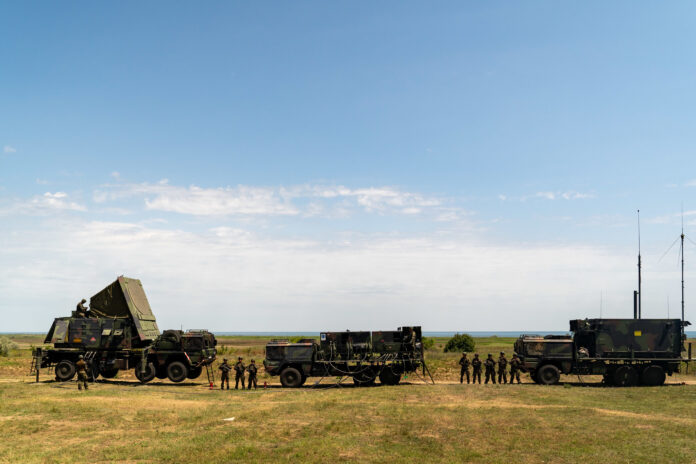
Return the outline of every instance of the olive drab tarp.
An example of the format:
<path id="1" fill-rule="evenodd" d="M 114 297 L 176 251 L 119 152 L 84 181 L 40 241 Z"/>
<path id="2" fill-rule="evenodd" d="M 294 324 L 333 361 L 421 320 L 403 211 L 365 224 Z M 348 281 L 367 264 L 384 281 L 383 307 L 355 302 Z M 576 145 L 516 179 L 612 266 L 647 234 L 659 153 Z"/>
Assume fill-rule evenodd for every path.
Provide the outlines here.
<path id="1" fill-rule="evenodd" d="M 154 340 L 159 334 L 158 327 L 141 283 L 138 279 L 133 279 L 121 276 L 114 282 L 101 291 L 90 298 L 90 312 L 99 317 L 110 318 L 132 318 L 141 340 Z"/>

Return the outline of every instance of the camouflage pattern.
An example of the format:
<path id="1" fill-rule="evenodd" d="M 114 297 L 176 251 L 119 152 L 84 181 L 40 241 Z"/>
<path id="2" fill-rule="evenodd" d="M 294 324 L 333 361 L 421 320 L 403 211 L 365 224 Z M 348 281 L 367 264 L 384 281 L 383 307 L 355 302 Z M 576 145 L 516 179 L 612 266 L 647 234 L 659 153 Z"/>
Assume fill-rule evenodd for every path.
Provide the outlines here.
<path id="1" fill-rule="evenodd" d="M 606 383 L 622 385 L 633 385 L 640 383 L 647 385 L 661 385 L 665 376 L 679 371 L 684 338 L 683 327 L 690 324 L 677 319 L 586 319 L 569 321 L 573 335 L 553 336 L 523 335 L 515 343 L 515 350 L 520 356 L 522 369 L 529 372 L 533 380 L 542 383 L 554 383 L 558 381 L 558 374 L 603 375 Z M 550 365 L 555 366 L 556 372 L 545 366 Z"/>
<path id="2" fill-rule="evenodd" d="M 463 353 L 461 358 L 459 362 L 460 367 L 461 365 L 460 374 L 460 383 L 463 383 L 463 379 L 465 375 L 467 379 L 467 384 L 471 383 L 470 382 L 470 375 L 469 371 L 470 361 L 468 358 L 466 353 Z"/>
<path id="3" fill-rule="evenodd" d="M 90 310 L 84 315 L 82 300 L 72 315 L 80 314 L 85 317 L 56 317 L 43 343 L 53 343 L 53 349 L 42 350 L 39 362 L 41 368 L 55 366 L 63 362 L 63 368 L 56 371 L 57 379 L 67 381 L 75 375 L 74 366 L 80 354 L 90 354 L 93 375 L 112 379 L 120 370 L 131 369 L 139 364 L 144 367 L 139 374 L 140 381 L 148 381 L 153 378 L 145 373 L 151 364 L 154 375 L 160 378 L 167 378 L 179 382 L 189 378 L 195 378 L 200 375 L 204 366 L 215 359 L 217 342 L 213 334 L 207 331 L 189 331 L 169 330 L 160 335 L 155 319 L 140 281 L 122 276 L 90 298 Z M 174 372 L 169 372 L 169 365 L 178 363 Z"/>
<path id="4" fill-rule="evenodd" d="M 484 363 L 485 369 L 485 381 L 486 385 L 490 379 L 494 385 L 496 383 L 495 376 L 495 367 L 496 363 L 492 356 L 489 353 L 488 357 Z"/>
<path id="5" fill-rule="evenodd" d="M 257 367 L 254 360 L 251 360 L 251 362 L 249 366 L 247 366 L 248 378 L 247 389 L 251 389 L 252 385 L 252 383 L 255 390 L 257 387 Z"/>
<path id="6" fill-rule="evenodd" d="M 234 367 L 235 373 L 235 389 L 238 389 L 241 380 L 241 384 L 243 391 L 245 388 L 245 372 L 246 368 L 241 358 L 240 357 Z"/>
<path id="7" fill-rule="evenodd" d="M 521 383 L 520 376 L 520 372 L 522 365 L 521 361 L 515 353 L 510 361 L 510 383 L 513 384 L 516 378 L 518 384 Z"/>
<path id="8" fill-rule="evenodd" d="M 226 387 L 229 391 L 229 373 L 232 369 L 232 367 L 227 363 L 227 359 L 223 359 L 223 363 L 221 363 L 218 369 L 221 371 L 221 389 L 224 389 L 226 383 Z"/>
<path id="9" fill-rule="evenodd" d="M 303 339 L 296 343 L 291 343 L 284 339 L 271 340 L 266 346 L 266 355 L 263 362 L 266 372 L 271 376 L 280 375 L 283 386 L 300 387 L 308 377 L 325 377 L 329 376 L 352 377 L 356 385 L 371 385 L 378 376 L 383 384 L 398 384 L 402 375 L 423 367 L 423 352 L 421 327 L 415 326 L 404 326 L 395 331 L 356 332 L 352 331 L 338 332 L 321 332 L 319 342 L 314 339 Z"/>
<path id="10" fill-rule="evenodd" d="M 501 352 L 498 361 L 498 384 L 507 384 L 507 366 L 508 362 L 503 352 Z"/>
<path id="11" fill-rule="evenodd" d="M 79 359 L 75 364 L 76 371 L 78 378 L 77 380 L 78 390 L 82 390 L 83 386 L 86 391 L 88 387 L 87 367 L 86 362 L 82 359 L 81 355 Z"/>
<path id="12" fill-rule="evenodd" d="M 476 354 L 475 353 L 473 361 L 472 359 L 473 377 L 473 383 L 477 383 L 476 382 L 478 378 L 478 383 L 481 384 L 481 372 L 482 362 L 480 359 L 478 354 Z"/>

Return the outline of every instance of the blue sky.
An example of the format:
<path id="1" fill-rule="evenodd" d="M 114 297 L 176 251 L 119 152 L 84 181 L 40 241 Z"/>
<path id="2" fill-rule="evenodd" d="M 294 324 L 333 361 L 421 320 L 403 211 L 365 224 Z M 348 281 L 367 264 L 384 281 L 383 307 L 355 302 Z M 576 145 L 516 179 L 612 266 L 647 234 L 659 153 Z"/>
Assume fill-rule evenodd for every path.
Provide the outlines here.
<path id="1" fill-rule="evenodd" d="M 635 277 L 635 209 L 642 209 L 646 315 L 663 316 L 679 307 L 676 252 L 658 260 L 679 232 L 679 210 L 683 202 L 687 231 L 696 225 L 694 139 L 696 96 L 695 6 L 688 2 L 585 2 L 581 4 L 480 2 L 273 3 L 211 2 L 203 6 L 183 3 L 17 3 L 0 5 L 0 312 L 18 314 L 5 330 L 43 330 L 52 316 L 66 313 L 78 298 L 91 295 L 120 273 L 142 278 L 162 326 L 204 326 L 218 330 L 317 330 L 327 328 L 382 328 L 419 322 L 428 330 L 564 330 L 570 318 L 598 315 L 600 294 L 605 315 L 629 316 Z"/>

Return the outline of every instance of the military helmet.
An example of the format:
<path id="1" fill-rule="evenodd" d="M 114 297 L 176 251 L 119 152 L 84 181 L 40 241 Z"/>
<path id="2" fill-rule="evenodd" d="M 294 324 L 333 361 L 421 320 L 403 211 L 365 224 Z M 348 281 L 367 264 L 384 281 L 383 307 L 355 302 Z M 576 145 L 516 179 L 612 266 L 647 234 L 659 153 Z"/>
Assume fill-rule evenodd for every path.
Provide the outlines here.
<path id="1" fill-rule="evenodd" d="M 250 360 L 251 363 L 255 363 L 255 360 L 253 359 Z"/>
<path id="2" fill-rule="evenodd" d="M 501 351 L 500 354 L 503 355 L 506 353 L 503 351 Z"/>
<path id="3" fill-rule="evenodd" d="M 240 356 L 239 358 L 238 356 L 238 360 L 240 360 L 244 359 Z"/>
<path id="4" fill-rule="evenodd" d="M 223 358 L 223 362 L 227 362 L 227 359 L 225 358 Z"/>
<path id="5" fill-rule="evenodd" d="M 480 355 L 477 353 L 475 353 L 474 356 L 477 357 Z"/>
<path id="6" fill-rule="evenodd" d="M 490 353 L 489 352 L 487 356 L 489 357 L 492 357 L 492 354 Z"/>
<path id="7" fill-rule="evenodd" d="M 81 301 L 81 303 L 86 303 L 87 300 L 83 298 Z"/>
<path id="8" fill-rule="evenodd" d="M 79 359 L 83 359 L 85 357 L 83 355 L 79 355 Z"/>

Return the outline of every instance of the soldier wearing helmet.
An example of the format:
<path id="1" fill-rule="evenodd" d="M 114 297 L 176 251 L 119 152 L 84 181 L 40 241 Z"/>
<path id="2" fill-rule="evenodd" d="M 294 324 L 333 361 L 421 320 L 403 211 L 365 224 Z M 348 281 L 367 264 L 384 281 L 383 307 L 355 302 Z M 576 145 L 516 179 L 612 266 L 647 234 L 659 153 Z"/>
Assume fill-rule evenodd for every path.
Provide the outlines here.
<path id="1" fill-rule="evenodd" d="M 478 379 L 478 383 L 481 384 L 481 370 L 482 362 L 479 357 L 479 353 L 475 353 L 474 358 L 471 363 L 472 364 L 473 372 L 473 383 L 476 383 L 477 378 Z"/>
<path id="2" fill-rule="evenodd" d="M 496 383 L 495 376 L 495 366 L 496 362 L 493 358 L 492 354 L 489 353 L 485 362 L 484 361 L 485 371 L 485 384 L 488 384 L 489 380 L 494 384 Z"/>
<path id="3" fill-rule="evenodd" d="M 77 377 L 78 391 L 79 389 L 81 392 L 83 385 L 85 390 L 89 390 L 88 389 L 87 366 L 83 355 L 79 355 L 79 358 L 75 365 L 78 379 Z"/>
<path id="4" fill-rule="evenodd" d="M 507 384 L 507 367 L 508 361 L 505 356 L 505 353 L 501 351 L 500 356 L 498 360 L 498 384 Z"/>

